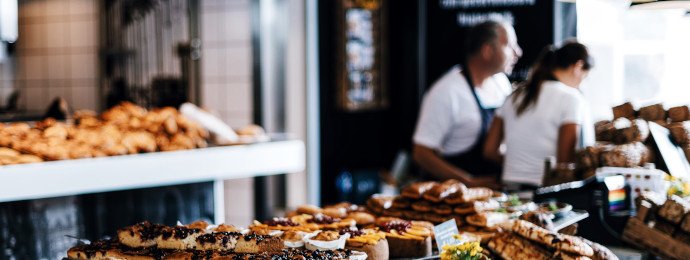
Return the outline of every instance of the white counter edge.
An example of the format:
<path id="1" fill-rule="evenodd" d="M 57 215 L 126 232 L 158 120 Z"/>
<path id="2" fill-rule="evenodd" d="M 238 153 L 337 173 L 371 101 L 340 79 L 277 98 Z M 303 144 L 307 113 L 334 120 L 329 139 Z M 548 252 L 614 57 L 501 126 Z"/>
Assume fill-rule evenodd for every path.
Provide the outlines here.
<path id="1" fill-rule="evenodd" d="M 300 172 L 305 169 L 305 147 L 302 141 L 291 140 L 287 141 L 276 141 L 247 145 L 216 147 L 170 152 L 163 152 L 77 160 L 58 161 L 20 165 L 0 166 L 0 202 L 4 202 L 123 190 L 201 182 Z"/>

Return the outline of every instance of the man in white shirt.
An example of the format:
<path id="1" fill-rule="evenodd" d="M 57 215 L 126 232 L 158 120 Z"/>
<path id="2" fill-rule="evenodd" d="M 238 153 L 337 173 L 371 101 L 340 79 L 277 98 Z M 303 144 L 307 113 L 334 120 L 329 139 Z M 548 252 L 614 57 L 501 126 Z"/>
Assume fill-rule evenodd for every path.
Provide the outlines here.
<path id="1" fill-rule="evenodd" d="M 457 179 L 471 186 L 490 185 L 496 183 L 496 176 L 502 172 L 499 165 L 483 157 L 482 148 L 495 108 L 499 107 L 512 90 L 505 73 L 510 73 L 514 65 L 522 53 L 512 26 L 503 22 L 490 20 L 481 23 L 470 29 L 467 35 L 467 55 L 463 65 L 454 67 L 436 81 L 424 97 L 414 137 L 413 157 L 420 167 L 432 177 L 438 179 Z"/>

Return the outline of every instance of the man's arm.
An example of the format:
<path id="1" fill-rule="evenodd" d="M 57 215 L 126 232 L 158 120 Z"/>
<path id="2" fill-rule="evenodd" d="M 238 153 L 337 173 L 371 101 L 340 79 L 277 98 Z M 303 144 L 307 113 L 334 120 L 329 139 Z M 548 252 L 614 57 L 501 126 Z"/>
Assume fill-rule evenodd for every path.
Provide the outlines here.
<path id="1" fill-rule="evenodd" d="M 500 152 L 500 146 L 503 141 L 504 136 L 503 127 L 503 120 L 499 117 L 494 117 L 491 127 L 489 130 L 483 149 L 483 154 L 486 158 L 498 163 L 503 164 L 503 156 Z"/>
<path id="2" fill-rule="evenodd" d="M 415 144 L 413 150 L 413 158 L 419 166 L 439 179 L 457 179 L 469 186 L 488 186 L 492 187 L 496 185 L 496 177 L 473 177 L 472 175 L 465 171 L 452 165 L 439 156 L 437 152 L 425 146 L 421 145 Z"/>

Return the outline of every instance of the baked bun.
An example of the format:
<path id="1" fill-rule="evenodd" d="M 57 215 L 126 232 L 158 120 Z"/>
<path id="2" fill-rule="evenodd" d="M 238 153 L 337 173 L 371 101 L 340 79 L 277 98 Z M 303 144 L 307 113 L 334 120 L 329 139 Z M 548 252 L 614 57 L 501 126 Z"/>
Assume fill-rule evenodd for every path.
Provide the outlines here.
<path id="1" fill-rule="evenodd" d="M 394 197 L 390 196 L 380 195 L 375 195 L 371 196 L 367 201 L 367 208 L 371 211 L 377 214 L 382 214 L 385 209 L 387 209 L 391 208 Z"/>
<path id="2" fill-rule="evenodd" d="M 488 228 L 493 228 L 500 224 L 505 222 L 509 220 L 509 215 L 505 213 L 495 212 L 482 212 L 477 214 L 471 215 L 466 217 L 466 222 L 471 225 Z"/>
<path id="3" fill-rule="evenodd" d="M 432 205 L 427 201 L 420 201 L 412 203 L 411 207 L 416 211 L 426 213 L 426 212 L 430 212 L 432 209 Z"/>
<path id="4" fill-rule="evenodd" d="M 407 209 L 410 207 L 411 203 L 410 199 L 400 196 L 399 196 L 395 198 L 392 203 L 392 207 L 398 209 Z"/>
<path id="5" fill-rule="evenodd" d="M 447 196 L 451 194 L 459 191 L 464 193 L 467 188 L 465 185 L 456 180 L 452 179 L 444 182 L 438 185 L 435 185 L 434 187 L 423 193 L 423 199 L 436 203 L 443 201 Z"/>
<path id="6" fill-rule="evenodd" d="M 452 218 L 449 216 L 444 216 L 429 212 L 424 214 L 424 220 L 437 224 L 440 223 L 442 223 Z"/>
<path id="7" fill-rule="evenodd" d="M 407 221 L 393 218 L 379 218 L 377 221 L 377 225 L 379 229 L 386 232 L 386 238 L 388 242 L 390 250 L 389 254 L 390 258 L 414 258 L 430 256 L 432 253 L 432 248 L 431 237 L 433 233 L 433 224 L 426 222 Z"/>
<path id="8" fill-rule="evenodd" d="M 382 260 L 389 259 L 389 248 L 385 233 L 371 229 L 359 230 L 349 229 L 351 230 L 341 230 L 341 234 L 346 232 L 350 234 L 350 238 L 347 238 L 346 247 L 344 248 L 358 251 L 362 251 L 368 255 L 368 259 L 375 259 Z"/>
<path id="9" fill-rule="evenodd" d="M 303 214 L 314 215 L 320 213 L 322 213 L 323 210 L 319 207 L 312 205 L 301 205 L 303 206 L 299 206 L 296 211 L 299 214 Z"/>
<path id="10" fill-rule="evenodd" d="M 453 209 L 451 206 L 444 204 L 440 204 L 432 207 L 433 214 L 434 213 L 440 215 L 449 215 L 453 213 Z"/>
<path id="11" fill-rule="evenodd" d="M 447 196 L 444 200 L 447 204 L 454 205 L 471 202 L 479 200 L 487 200 L 492 197 L 494 193 L 491 189 L 482 187 L 476 188 L 470 188 L 466 190 L 459 190 Z"/>
<path id="12" fill-rule="evenodd" d="M 348 214 L 347 218 L 353 219 L 355 220 L 357 225 L 359 226 L 363 226 L 372 224 L 375 222 L 375 218 L 376 217 L 371 214 L 364 212 L 352 212 Z"/>
<path id="13" fill-rule="evenodd" d="M 429 181 L 431 182 L 421 182 L 413 183 L 404 188 L 401 192 L 401 196 L 412 199 L 421 199 L 423 194 L 427 191 L 434 187 L 436 185 L 438 185 L 438 183 Z"/>
<path id="14" fill-rule="evenodd" d="M 482 212 L 487 211 L 492 211 L 497 209 L 501 206 L 497 201 L 493 200 L 488 200 L 486 201 L 476 201 L 468 203 L 458 205 L 453 209 L 454 213 L 462 215 L 473 214 Z"/>
<path id="15" fill-rule="evenodd" d="M 336 207 L 329 207 L 323 209 L 322 213 L 328 216 L 335 218 L 344 218 L 347 216 L 347 212 L 348 213 L 346 208 Z"/>

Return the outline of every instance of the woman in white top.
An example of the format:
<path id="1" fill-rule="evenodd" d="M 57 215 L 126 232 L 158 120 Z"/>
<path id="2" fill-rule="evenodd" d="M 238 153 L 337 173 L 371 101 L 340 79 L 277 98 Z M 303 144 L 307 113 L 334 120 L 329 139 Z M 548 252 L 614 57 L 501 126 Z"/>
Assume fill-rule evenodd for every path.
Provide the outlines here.
<path id="1" fill-rule="evenodd" d="M 545 158 L 555 156 L 558 163 L 572 162 L 576 147 L 593 144 L 593 127 L 589 120 L 588 107 L 578 88 L 592 66 L 591 58 L 585 46 L 572 40 L 557 49 L 550 46 L 543 51 L 529 78 L 514 91 L 505 101 L 502 107 L 498 110 L 490 128 L 484 148 L 484 156 L 503 164 L 502 182 L 510 184 L 526 184 L 530 186 L 540 186 L 543 178 Z M 505 155 L 499 151 L 501 143 L 505 143 Z"/>

